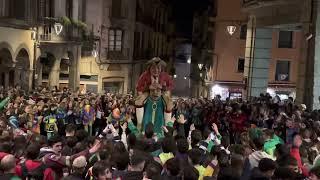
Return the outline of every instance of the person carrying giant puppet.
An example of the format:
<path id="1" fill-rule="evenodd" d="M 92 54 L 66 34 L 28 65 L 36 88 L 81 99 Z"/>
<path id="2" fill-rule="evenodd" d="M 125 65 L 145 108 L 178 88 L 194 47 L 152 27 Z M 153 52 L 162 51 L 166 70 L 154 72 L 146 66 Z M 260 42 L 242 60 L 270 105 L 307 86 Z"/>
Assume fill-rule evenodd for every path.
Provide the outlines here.
<path id="1" fill-rule="evenodd" d="M 154 126 L 154 132 L 158 135 L 162 135 L 162 127 L 167 125 L 172 127 L 171 117 L 173 105 L 171 98 L 171 91 L 173 88 L 173 83 L 172 79 L 169 74 L 163 71 L 166 65 L 164 61 L 157 57 L 152 59 L 147 62 L 147 68 L 145 72 L 141 75 L 138 81 L 136 88 L 138 92 L 138 96 L 135 102 L 136 108 L 137 123 L 137 127 L 140 132 L 145 130 L 146 126 L 151 122 Z"/>

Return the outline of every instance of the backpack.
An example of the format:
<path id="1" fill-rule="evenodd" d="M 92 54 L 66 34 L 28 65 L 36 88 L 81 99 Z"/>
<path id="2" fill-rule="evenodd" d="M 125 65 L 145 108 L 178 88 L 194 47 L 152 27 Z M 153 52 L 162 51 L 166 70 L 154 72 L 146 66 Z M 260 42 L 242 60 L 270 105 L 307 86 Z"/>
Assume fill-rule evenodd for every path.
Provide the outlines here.
<path id="1" fill-rule="evenodd" d="M 26 166 L 25 162 L 21 164 L 22 172 L 22 179 L 31 180 L 43 180 L 44 176 L 44 172 L 46 169 L 47 168 L 45 164 L 41 163 L 41 165 L 31 171 L 28 170 Z"/>

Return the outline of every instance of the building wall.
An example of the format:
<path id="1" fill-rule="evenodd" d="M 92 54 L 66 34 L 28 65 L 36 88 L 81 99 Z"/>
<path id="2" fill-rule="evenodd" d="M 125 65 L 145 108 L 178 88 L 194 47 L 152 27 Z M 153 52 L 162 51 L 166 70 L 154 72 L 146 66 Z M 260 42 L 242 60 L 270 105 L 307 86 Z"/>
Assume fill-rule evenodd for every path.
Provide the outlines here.
<path id="1" fill-rule="evenodd" d="M 215 24 L 213 29 L 214 33 L 213 44 L 214 42 L 213 73 L 213 84 L 218 84 L 227 89 L 244 89 L 244 81 L 243 73 L 238 72 L 238 58 L 245 58 L 245 52 L 246 40 L 240 39 L 241 24 L 245 24 L 247 20 L 247 15 L 241 11 L 241 4 L 240 0 L 235 1 L 233 0 L 218 0 L 218 10 L 216 18 L 211 18 L 211 21 Z M 289 91 L 294 91 L 297 80 L 298 72 L 298 65 L 300 54 L 300 48 L 299 43 L 301 40 L 302 34 L 298 31 L 293 33 L 293 48 L 289 49 L 278 48 L 278 37 L 279 29 L 273 29 L 271 57 L 269 72 L 269 86 L 271 86 L 274 91 L 280 90 Z M 290 82 L 282 82 L 281 85 L 276 85 L 280 83 L 275 81 L 276 66 L 277 60 L 290 60 Z M 236 25 L 237 28 L 235 33 L 231 36 L 227 31 L 227 25 Z"/>
<path id="2" fill-rule="evenodd" d="M 290 75 L 289 82 L 287 83 L 291 83 L 296 84 L 297 82 L 298 71 L 298 67 L 300 55 L 300 44 L 302 36 L 302 32 L 294 32 L 293 35 L 293 48 L 288 49 L 282 48 L 278 48 L 278 45 L 279 31 L 275 30 L 273 33 L 272 42 L 272 52 L 271 50 L 272 55 L 272 59 L 270 64 L 269 83 L 275 83 L 275 79 L 276 67 L 277 60 L 289 60 L 290 62 Z"/>
<path id="3" fill-rule="evenodd" d="M 238 57 L 245 57 L 245 46 L 246 40 L 240 39 L 240 25 L 237 26 L 237 31 L 232 36 L 227 32 L 226 27 L 229 25 L 233 25 L 233 20 L 246 21 L 246 15 L 240 12 L 240 1 L 228 0 L 218 0 L 217 5 L 217 15 L 214 28 L 215 37 L 214 42 L 214 53 L 215 53 L 213 65 L 213 79 L 217 81 L 243 81 L 242 73 L 239 73 L 237 68 L 238 66 Z"/>

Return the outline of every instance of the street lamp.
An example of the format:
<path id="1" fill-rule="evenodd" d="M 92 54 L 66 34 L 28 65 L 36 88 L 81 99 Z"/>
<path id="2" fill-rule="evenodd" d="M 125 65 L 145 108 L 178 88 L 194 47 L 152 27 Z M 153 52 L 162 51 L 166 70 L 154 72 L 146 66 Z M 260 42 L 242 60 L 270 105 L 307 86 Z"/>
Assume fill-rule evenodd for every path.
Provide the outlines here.
<path id="1" fill-rule="evenodd" d="M 230 26 L 227 26 L 227 32 L 232 36 L 235 32 L 236 30 L 236 26 L 232 25 L 228 25 Z"/>
<path id="2" fill-rule="evenodd" d="M 58 36 L 60 33 L 61 33 L 63 29 L 63 25 L 60 23 L 55 23 L 54 26 L 55 31 Z"/>
<path id="3" fill-rule="evenodd" d="M 199 70 L 201 71 L 203 67 L 203 65 L 204 64 L 200 63 L 198 65 Z"/>
<path id="4" fill-rule="evenodd" d="M 187 61 L 188 64 L 191 64 L 191 57 L 189 57 Z"/>
<path id="5" fill-rule="evenodd" d="M 97 50 L 93 49 L 92 51 L 92 55 L 95 59 L 98 55 L 98 54 Z"/>

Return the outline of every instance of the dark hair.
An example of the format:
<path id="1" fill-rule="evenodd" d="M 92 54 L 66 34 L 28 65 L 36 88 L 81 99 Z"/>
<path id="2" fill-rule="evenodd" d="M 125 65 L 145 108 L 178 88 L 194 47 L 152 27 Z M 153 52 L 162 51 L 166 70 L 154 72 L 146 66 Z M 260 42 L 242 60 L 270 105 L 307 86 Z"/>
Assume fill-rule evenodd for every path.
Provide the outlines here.
<path id="1" fill-rule="evenodd" d="M 37 143 L 33 143 L 29 145 L 26 150 L 26 158 L 29 159 L 33 160 L 37 159 L 40 153 L 40 147 Z"/>
<path id="2" fill-rule="evenodd" d="M 191 132 L 191 146 L 194 147 L 202 140 L 202 135 L 201 131 L 197 130 L 195 130 Z"/>
<path id="3" fill-rule="evenodd" d="M 144 153 L 140 151 L 137 150 L 135 151 L 134 152 L 130 159 L 130 165 L 133 166 L 139 165 L 140 163 L 145 162 L 146 162 L 146 158 Z"/>
<path id="4" fill-rule="evenodd" d="M 199 164 L 201 159 L 202 153 L 202 151 L 198 148 L 194 148 L 190 150 L 189 149 L 188 155 L 191 160 L 192 164 L 195 165 Z"/>
<path id="5" fill-rule="evenodd" d="M 147 178 L 152 179 L 160 179 L 160 177 L 159 177 L 161 173 L 162 169 L 162 166 L 158 163 L 154 161 L 153 161 L 147 165 L 145 171 Z"/>
<path id="6" fill-rule="evenodd" d="M 179 160 L 175 158 L 170 158 L 172 159 L 167 160 L 165 164 L 166 169 L 170 172 L 170 175 L 174 176 L 178 176 L 180 172 L 180 164 Z"/>
<path id="7" fill-rule="evenodd" d="M 137 140 L 136 136 L 132 133 L 130 133 L 127 138 L 128 149 L 133 149 L 136 145 Z"/>
<path id="8" fill-rule="evenodd" d="M 76 133 L 75 134 L 78 139 L 78 141 L 82 141 L 86 139 L 88 136 L 88 132 L 87 132 L 83 129 L 76 131 Z"/>
<path id="9" fill-rule="evenodd" d="M 4 142 L 0 144 L 0 152 L 11 153 L 11 152 L 13 148 L 12 149 L 12 144 L 9 142 Z"/>
<path id="10" fill-rule="evenodd" d="M 199 176 L 199 172 L 198 171 L 195 167 L 188 165 L 186 166 L 185 166 L 182 173 L 183 173 L 183 179 L 186 180 L 198 180 Z"/>
<path id="11" fill-rule="evenodd" d="M 284 144 L 277 144 L 276 147 L 276 151 L 275 149 L 276 154 L 280 157 L 276 157 L 279 158 L 283 156 L 289 155 L 290 153 L 290 148 L 286 147 L 288 146 Z"/>
<path id="12" fill-rule="evenodd" d="M 125 146 L 123 142 L 121 141 L 114 143 L 113 151 L 114 150 L 116 152 L 123 153 L 127 151 Z"/>
<path id="13" fill-rule="evenodd" d="M 209 128 L 207 126 L 206 129 L 205 127 L 202 134 L 203 138 L 203 139 L 207 139 L 209 136 L 211 132 Z"/>
<path id="14" fill-rule="evenodd" d="M 229 155 L 224 151 L 220 151 L 217 157 L 218 163 L 219 161 L 219 166 L 221 167 L 225 167 L 229 166 Z"/>
<path id="15" fill-rule="evenodd" d="M 274 178 L 277 179 L 295 179 L 297 174 L 289 168 L 285 167 L 281 167 L 281 165 L 278 169 L 277 167 L 274 173 Z"/>
<path id="16" fill-rule="evenodd" d="M 272 160 L 268 158 L 265 158 L 261 159 L 258 166 L 260 171 L 262 172 L 266 172 L 271 170 L 275 170 L 276 168 L 276 163 Z"/>
<path id="17" fill-rule="evenodd" d="M 72 136 L 74 137 L 67 137 L 65 143 L 66 141 L 66 145 L 71 148 L 75 146 L 76 145 L 78 141 L 76 137 Z"/>
<path id="18" fill-rule="evenodd" d="M 171 152 L 173 153 L 175 151 L 176 147 L 175 143 L 173 139 L 169 137 L 165 137 L 167 138 L 164 138 L 161 144 L 162 150 L 164 153 L 168 153 Z"/>
<path id="19" fill-rule="evenodd" d="M 99 161 L 95 163 L 92 169 L 92 173 L 94 177 L 98 177 L 99 175 L 104 174 L 104 173 L 106 169 L 110 169 L 111 171 L 111 166 L 109 162 L 107 161 Z"/>
<path id="20" fill-rule="evenodd" d="M 48 145 L 52 147 L 54 144 L 61 142 L 62 144 L 62 139 L 59 135 L 55 135 L 51 137 L 50 137 L 48 141 Z"/>
<path id="21" fill-rule="evenodd" d="M 148 123 L 146 126 L 145 130 L 145 134 L 146 138 L 150 139 L 151 138 L 152 138 L 154 134 L 154 129 L 153 131 L 154 127 L 152 123 Z"/>
<path id="22" fill-rule="evenodd" d="M 77 128 L 75 124 L 68 124 L 65 129 L 65 130 L 66 133 L 70 133 L 74 131 L 75 132 Z"/>
<path id="23" fill-rule="evenodd" d="M 282 156 L 281 158 L 277 159 L 277 164 L 281 167 L 288 167 L 289 165 L 296 166 L 298 165 L 298 163 L 296 159 L 289 154 L 289 155 Z"/>
<path id="24" fill-rule="evenodd" d="M 253 142 L 255 146 L 256 150 L 262 150 L 265 142 L 264 138 L 261 136 L 256 138 L 255 139 L 254 137 Z"/>
<path id="25" fill-rule="evenodd" d="M 112 161 L 117 170 L 118 170 L 122 171 L 126 169 L 128 165 L 130 160 L 129 159 L 129 154 L 128 152 L 122 153 L 120 153 L 114 152 L 111 156 Z"/>
<path id="26" fill-rule="evenodd" d="M 183 153 L 183 154 L 188 152 L 189 148 L 189 144 L 187 139 L 185 138 L 181 138 L 176 141 L 177 147 L 178 152 Z"/>
<path id="27" fill-rule="evenodd" d="M 224 148 L 228 148 L 230 145 L 230 137 L 228 136 L 222 136 L 221 143 L 221 144 Z"/>

